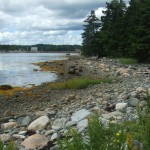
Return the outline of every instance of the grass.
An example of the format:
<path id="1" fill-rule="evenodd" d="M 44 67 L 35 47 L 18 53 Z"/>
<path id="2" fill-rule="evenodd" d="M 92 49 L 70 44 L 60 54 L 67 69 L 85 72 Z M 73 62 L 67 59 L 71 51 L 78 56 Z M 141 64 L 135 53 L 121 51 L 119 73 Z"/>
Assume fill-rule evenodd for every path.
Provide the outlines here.
<path id="1" fill-rule="evenodd" d="M 119 58 L 119 62 L 122 64 L 128 64 L 126 65 L 130 64 L 134 64 L 137 63 L 137 60 L 132 58 Z"/>
<path id="2" fill-rule="evenodd" d="M 15 150 L 13 141 L 10 141 L 8 145 L 6 147 L 0 139 L 0 150 Z"/>
<path id="3" fill-rule="evenodd" d="M 103 83 L 110 83 L 113 81 L 110 79 L 100 79 L 84 78 L 73 78 L 65 81 L 52 83 L 49 84 L 49 88 L 52 89 L 83 89 L 89 86 L 90 85 L 98 84 Z"/>
<path id="4" fill-rule="evenodd" d="M 149 150 L 150 146 L 150 114 L 149 109 L 150 111 L 150 105 L 147 105 L 147 107 L 145 110 L 145 116 L 143 116 L 143 122 L 138 121 L 140 120 L 132 121 L 126 121 L 122 123 L 118 124 L 112 124 L 110 121 L 109 126 L 109 128 L 105 128 L 101 122 L 98 117 L 98 115 L 94 115 L 93 117 L 89 118 L 88 119 L 88 126 L 84 136 L 83 136 L 74 129 L 69 129 L 68 133 L 64 136 L 66 137 L 58 141 L 58 149 L 61 150 L 80 150 L 78 149 L 87 150 L 123 150 L 128 147 L 128 150 L 140 150 L 134 145 L 133 140 L 138 140 L 143 146 L 142 150 Z M 150 96 L 148 96 L 146 100 L 148 104 L 149 102 L 150 104 Z"/>

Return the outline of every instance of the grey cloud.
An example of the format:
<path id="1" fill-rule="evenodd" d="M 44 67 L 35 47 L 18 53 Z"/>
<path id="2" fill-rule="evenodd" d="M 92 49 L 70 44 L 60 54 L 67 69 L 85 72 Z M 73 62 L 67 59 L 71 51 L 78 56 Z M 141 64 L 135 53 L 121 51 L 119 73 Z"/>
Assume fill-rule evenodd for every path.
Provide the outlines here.
<path id="1" fill-rule="evenodd" d="M 105 6 L 106 0 L 50 0 L 0 0 L 0 43 L 18 43 L 22 44 L 33 43 L 55 43 L 64 44 L 68 42 L 73 43 L 82 43 L 81 34 L 83 27 L 83 21 L 92 9 L 96 10 L 96 14 L 99 16 L 101 15 L 100 11 L 102 10 L 101 8 Z M 107 0 L 109 2 L 111 0 Z M 125 1 L 128 2 L 128 0 Z"/>

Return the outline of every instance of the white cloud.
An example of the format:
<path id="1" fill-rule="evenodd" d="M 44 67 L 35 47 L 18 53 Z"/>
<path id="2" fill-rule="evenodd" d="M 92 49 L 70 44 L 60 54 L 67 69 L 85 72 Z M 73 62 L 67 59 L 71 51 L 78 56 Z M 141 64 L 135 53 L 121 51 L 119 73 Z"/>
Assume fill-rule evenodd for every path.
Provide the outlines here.
<path id="1" fill-rule="evenodd" d="M 35 44 L 39 43 L 58 44 L 81 44 L 82 42 L 81 36 L 83 21 L 92 9 L 96 10 L 96 14 L 99 18 L 102 14 L 102 11 L 105 5 L 106 0 L 68 0 L 23 0 L 25 1 L 17 0 L 0 0 L 0 44 Z"/>

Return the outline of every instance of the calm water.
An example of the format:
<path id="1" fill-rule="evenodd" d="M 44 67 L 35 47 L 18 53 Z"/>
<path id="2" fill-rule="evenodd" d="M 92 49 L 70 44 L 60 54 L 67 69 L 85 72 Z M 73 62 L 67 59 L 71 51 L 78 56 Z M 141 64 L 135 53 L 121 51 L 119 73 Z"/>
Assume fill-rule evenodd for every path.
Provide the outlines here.
<path id="1" fill-rule="evenodd" d="M 38 69 L 40 67 L 31 64 L 31 63 L 36 62 L 42 62 L 51 60 L 55 60 L 66 59 L 66 54 L 54 53 L 6 53 L 8 54 L 1 53 L 0 56 L 0 85 L 5 84 L 9 84 L 13 86 L 28 86 L 31 84 L 33 84 L 38 85 L 44 82 L 48 82 L 56 80 L 57 78 L 56 74 L 47 72 L 39 71 L 35 72 L 32 70 L 36 68 Z"/>

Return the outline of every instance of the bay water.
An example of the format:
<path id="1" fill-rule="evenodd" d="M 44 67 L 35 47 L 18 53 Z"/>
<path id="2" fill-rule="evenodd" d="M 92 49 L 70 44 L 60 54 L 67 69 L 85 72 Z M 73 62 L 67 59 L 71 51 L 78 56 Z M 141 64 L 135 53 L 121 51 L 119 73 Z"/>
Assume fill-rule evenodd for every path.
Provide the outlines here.
<path id="1" fill-rule="evenodd" d="M 35 85 L 40 85 L 41 83 L 54 81 L 57 79 L 57 75 L 54 73 L 46 72 L 42 71 L 38 71 L 36 72 L 32 70 L 36 69 L 39 69 L 39 67 L 35 65 L 31 64 L 37 62 L 43 62 L 53 60 L 58 60 L 67 59 L 65 53 L 0 53 L 0 85 L 8 84 L 12 86 L 18 86 L 27 87 L 34 84 Z"/>

